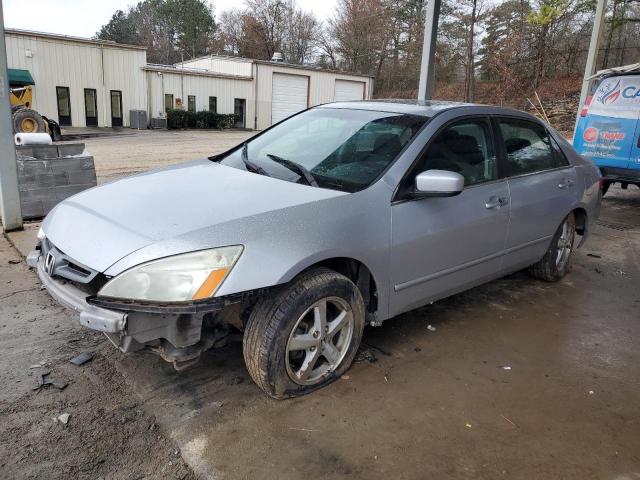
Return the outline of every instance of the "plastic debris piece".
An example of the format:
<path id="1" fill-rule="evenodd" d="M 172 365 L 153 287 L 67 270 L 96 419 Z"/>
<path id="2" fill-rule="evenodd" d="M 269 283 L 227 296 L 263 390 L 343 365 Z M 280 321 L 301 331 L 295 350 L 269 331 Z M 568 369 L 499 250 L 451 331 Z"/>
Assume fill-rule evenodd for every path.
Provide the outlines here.
<path id="1" fill-rule="evenodd" d="M 435 329 L 437 328 L 433 327 L 430 323 L 427 327 L 428 330 L 434 332 L 437 330 Z"/>
<path id="2" fill-rule="evenodd" d="M 63 413 L 59 415 L 58 415 L 55 420 L 63 424 L 63 425 L 67 425 L 69 421 L 70 417 L 70 414 L 68 413 Z"/>
<path id="3" fill-rule="evenodd" d="M 471 427 L 472 429 L 472 425 L 470 423 L 466 423 L 465 426 L 465 427 L 470 429 Z"/>
<path id="4" fill-rule="evenodd" d="M 57 389 L 62 390 L 68 385 L 66 382 L 48 378 L 50 373 L 49 371 L 43 372 L 38 375 L 38 385 L 32 389 L 35 391 L 39 391 L 42 388 L 46 387 L 50 385 Z"/>
<path id="5" fill-rule="evenodd" d="M 589 395 L 593 395 L 596 393 L 592 390 L 589 390 L 588 393 Z"/>
<path id="6" fill-rule="evenodd" d="M 500 367 L 504 370 L 510 371 L 513 368 L 509 365 L 505 365 Z"/>
<path id="7" fill-rule="evenodd" d="M 341 379 L 345 380 L 349 380 L 351 378 L 347 375 L 343 375 L 342 374 Z"/>
<path id="8" fill-rule="evenodd" d="M 83 352 L 70 360 L 70 364 L 71 363 L 75 365 L 80 366 L 92 360 L 93 356 L 91 353 Z"/>

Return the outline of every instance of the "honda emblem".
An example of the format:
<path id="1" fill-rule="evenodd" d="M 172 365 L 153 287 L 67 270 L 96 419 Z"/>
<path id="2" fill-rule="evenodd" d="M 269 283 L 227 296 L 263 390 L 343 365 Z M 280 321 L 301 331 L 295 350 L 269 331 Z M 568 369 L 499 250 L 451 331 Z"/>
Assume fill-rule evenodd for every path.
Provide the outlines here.
<path id="1" fill-rule="evenodd" d="M 56 260 L 53 254 L 49 252 L 46 256 L 44 266 L 44 271 L 50 275 L 52 275 Z"/>

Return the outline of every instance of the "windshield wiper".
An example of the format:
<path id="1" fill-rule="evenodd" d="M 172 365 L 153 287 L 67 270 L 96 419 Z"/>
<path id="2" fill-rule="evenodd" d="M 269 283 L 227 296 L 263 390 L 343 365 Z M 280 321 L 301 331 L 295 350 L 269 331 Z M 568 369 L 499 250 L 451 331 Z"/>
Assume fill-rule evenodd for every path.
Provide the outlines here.
<path id="1" fill-rule="evenodd" d="M 296 162 L 289 160 L 283 158 L 273 154 L 266 154 L 267 157 L 279 164 L 299 174 L 306 182 L 309 186 L 319 187 L 318 183 L 314 177 L 308 169 L 302 165 Z"/>
<path id="2" fill-rule="evenodd" d="M 263 168 L 250 161 L 248 158 L 248 151 L 247 142 L 244 142 L 242 149 L 241 157 L 243 162 L 249 171 L 260 174 L 266 176 L 270 176 Z"/>

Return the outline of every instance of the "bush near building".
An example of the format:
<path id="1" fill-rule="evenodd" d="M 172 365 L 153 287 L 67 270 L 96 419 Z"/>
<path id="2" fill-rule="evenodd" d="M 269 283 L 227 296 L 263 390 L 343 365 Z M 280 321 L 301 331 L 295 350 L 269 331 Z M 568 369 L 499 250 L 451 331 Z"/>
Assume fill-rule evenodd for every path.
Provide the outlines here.
<path id="1" fill-rule="evenodd" d="M 225 129 L 232 128 L 237 117 L 233 114 L 220 114 L 205 110 L 196 112 L 191 112 L 180 109 L 172 109 L 167 111 L 167 125 L 168 129 L 181 129 L 185 128 L 208 129 Z"/>

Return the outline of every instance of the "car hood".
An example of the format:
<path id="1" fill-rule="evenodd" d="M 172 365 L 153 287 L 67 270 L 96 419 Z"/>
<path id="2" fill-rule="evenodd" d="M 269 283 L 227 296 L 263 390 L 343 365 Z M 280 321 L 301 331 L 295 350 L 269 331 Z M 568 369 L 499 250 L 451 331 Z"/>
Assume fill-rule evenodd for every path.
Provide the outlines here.
<path id="1" fill-rule="evenodd" d="M 317 188 L 276 179 L 219 164 L 208 160 L 201 160 L 133 176 L 87 190 L 58 204 L 43 222 L 43 230 L 48 239 L 60 250 L 85 266 L 102 272 L 119 260 L 137 250 L 154 243 L 185 235 L 190 232 L 236 220 L 251 222 L 256 215 L 348 194 L 339 191 Z"/>

